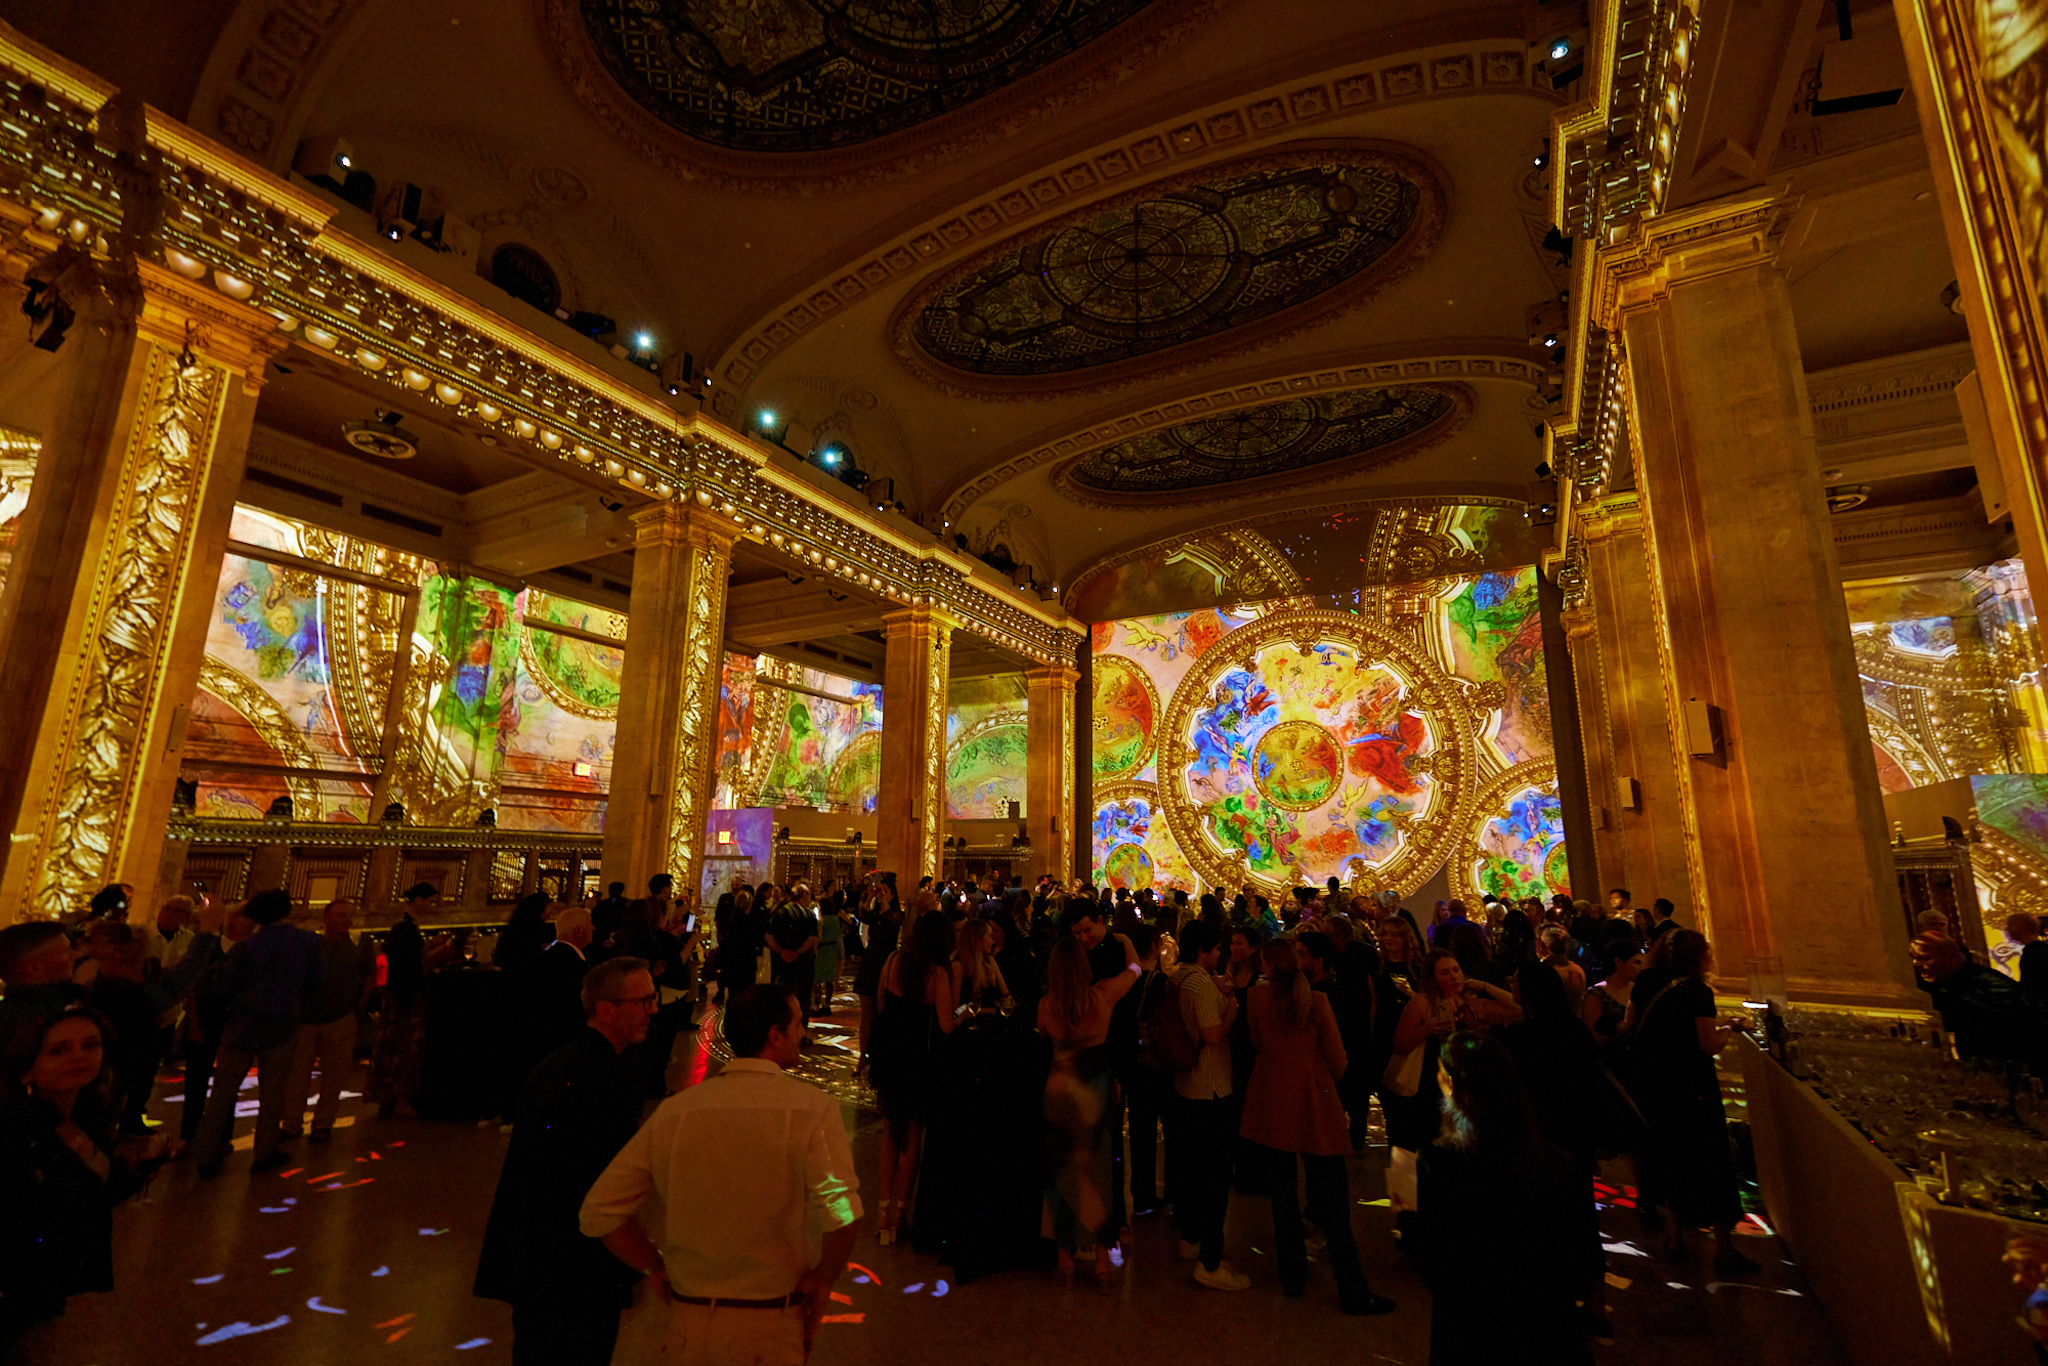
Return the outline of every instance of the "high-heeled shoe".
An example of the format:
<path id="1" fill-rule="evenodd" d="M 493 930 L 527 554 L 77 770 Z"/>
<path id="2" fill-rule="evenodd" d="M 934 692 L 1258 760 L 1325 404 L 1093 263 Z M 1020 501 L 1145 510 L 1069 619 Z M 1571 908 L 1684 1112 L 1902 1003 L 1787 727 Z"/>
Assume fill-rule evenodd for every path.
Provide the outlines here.
<path id="1" fill-rule="evenodd" d="M 876 1235 L 879 1246 L 893 1246 L 897 1229 L 898 1202 L 888 1199 L 880 1201 L 880 1210 Z"/>

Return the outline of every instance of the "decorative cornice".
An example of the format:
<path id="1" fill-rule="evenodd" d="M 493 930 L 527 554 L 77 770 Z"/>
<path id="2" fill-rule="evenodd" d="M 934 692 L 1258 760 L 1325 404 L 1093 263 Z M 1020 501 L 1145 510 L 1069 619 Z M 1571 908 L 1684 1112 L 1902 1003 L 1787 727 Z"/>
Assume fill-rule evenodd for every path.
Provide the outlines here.
<path id="1" fill-rule="evenodd" d="M 972 504 L 1006 483 L 1050 462 L 1064 461 L 1147 432 L 1282 399 L 1351 388 L 1452 380 L 1505 380 L 1534 388 L 1540 377 L 1540 365 L 1524 358 L 1528 347 L 1504 339 L 1492 355 L 1476 349 L 1459 354 L 1420 355 L 1317 369 L 1227 386 L 1155 404 L 1139 411 L 1115 416 L 1012 455 L 996 457 L 967 477 L 940 511 L 946 522 L 957 522 Z"/>
<path id="2" fill-rule="evenodd" d="M 513 829 L 420 827 L 396 823 L 369 825 L 327 821 L 235 820 L 173 816 L 165 839 L 201 845 L 239 846 L 285 843 L 297 847 L 366 849 L 384 847 L 410 848 L 425 851 L 523 850 L 596 856 L 601 852 L 602 836 Z"/>
<path id="3" fill-rule="evenodd" d="M 811 329 L 871 292 L 960 259 L 991 242 L 1065 212 L 1089 197 L 1166 169 L 1208 165 L 1273 138 L 1312 135 L 1319 126 L 1369 110 L 1433 99 L 1509 94 L 1555 102 L 1555 95 L 1535 84 L 1521 44 L 1491 39 L 1376 57 L 1345 66 L 1311 81 L 1296 79 L 1176 115 L 1047 167 L 1019 176 L 962 207 L 921 223 L 816 276 L 815 282 L 782 301 L 722 352 L 708 372 L 720 376 L 713 409 L 727 419 L 744 412 L 745 389 L 770 359 Z"/>
<path id="4" fill-rule="evenodd" d="M 1675 280 L 1699 280 L 1775 258 L 1801 200 L 1781 189 L 1715 201 L 1637 222 L 1613 243 L 1598 250 L 1593 292 L 1588 301 L 1591 322 L 1609 332 L 1619 331 L 1623 315 L 1661 300 Z"/>
<path id="5" fill-rule="evenodd" d="M 970 560 L 815 489 L 793 472 L 770 465 L 770 450 L 699 415 L 684 415 L 398 263 L 369 245 L 316 222 L 327 206 L 152 110 L 147 112 L 147 146 L 110 150 L 124 129 L 96 129 L 90 111 L 28 81 L 48 63 L 0 30 L 0 64 L 20 79 L 0 81 L 0 116 L 20 133 L 0 142 L 0 215 L 14 227 L 4 246 L 15 259 L 39 257 L 69 240 L 104 255 L 130 245 L 160 270 L 151 283 L 178 294 L 186 314 L 209 302 L 223 325 L 213 331 L 233 341 L 258 309 L 303 346 L 414 394 L 498 436 L 502 446 L 543 468 L 551 460 L 586 480 L 615 482 L 636 500 L 694 497 L 700 507 L 716 506 L 748 535 L 819 548 L 813 563 L 899 603 L 946 602 L 969 630 L 1044 660 L 1070 658 L 1080 634 L 1063 613 L 999 588 L 981 586 Z M 261 379 L 254 341 L 247 356 L 220 357 L 241 367 L 245 386 Z"/>

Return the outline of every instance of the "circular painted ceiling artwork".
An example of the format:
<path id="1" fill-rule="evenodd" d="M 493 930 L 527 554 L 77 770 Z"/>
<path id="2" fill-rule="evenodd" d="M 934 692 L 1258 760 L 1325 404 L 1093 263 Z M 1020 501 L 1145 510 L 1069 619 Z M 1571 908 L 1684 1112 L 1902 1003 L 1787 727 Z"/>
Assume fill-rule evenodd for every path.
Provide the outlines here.
<path id="1" fill-rule="evenodd" d="M 641 108 L 690 138 L 722 148 L 765 153 L 813 152 L 852 147 L 896 133 L 964 106 L 1076 51 L 1158 2 L 1152 0 L 919 0 L 579 0 L 583 26 L 607 72 Z"/>
<path id="2" fill-rule="evenodd" d="M 1087 501 L 1094 495 L 1139 499 L 1215 488 L 1251 479 L 1270 484 L 1342 461 L 1350 472 L 1392 462 L 1452 429 L 1471 409 L 1470 395 L 1459 385 L 1387 386 L 1288 399 L 1148 432 L 1081 455 L 1054 475 L 1062 490 Z"/>
<path id="3" fill-rule="evenodd" d="M 1159 710 L 1158 699 L 1144 670 L 1122 655 L 1100 655 L 1093 660 L 1093 771 L 1097 781 L 1127 777 L 1137 773 L 1150 756 Z"/>
<path id="4" fill-rule="evenodd" d="M 1469 833 L 1460 847 L 1453 868 L 1454 890 L 1469 900 L 1483 894 L 1513 899 L 1529 896 L 1544 898 L 1571 891 L 1555 765 L 1547 758 L 1516 764 L 1485 783 L 1476 800 Z"/>
<path id="5" fill-rule="evenodd" d="M 1358 618 L 1334 611 L 1284 611 L 1242 628 L 1203 655 L 1178 686 L 1160 731 L 1158 793 L 1178 847 L 1207 880 L 1231 886 L 1247 877 L 1273 888 L 1337 878 L 1408 892 L 1434 872 L 1471 799 L 1473 721 L 1459 689 L 1419 648 Z"/>
<path id="6" fill-rule="evenodd" d="M 1224 175 L 1157 185 L 1064 219 L 945 278 L 921 296 L 908 320 L 908 341 L 922 355 L 960 372 L 987 377 L 1053 376 L 1134 360 L 1282 314 L 1362 278 L 1384 280 L 1438 227 L 1440 198 L 1429 174 L 1409 158 L 1373 149 L 1269 157 Z"/>

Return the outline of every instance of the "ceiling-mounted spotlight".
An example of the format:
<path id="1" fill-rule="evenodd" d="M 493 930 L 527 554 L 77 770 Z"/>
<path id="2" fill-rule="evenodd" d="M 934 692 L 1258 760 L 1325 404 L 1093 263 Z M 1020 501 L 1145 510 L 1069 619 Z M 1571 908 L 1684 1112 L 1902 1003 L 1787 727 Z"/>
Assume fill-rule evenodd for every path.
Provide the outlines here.
<path id="1" fill-rule="evenodd" d="M 400 426 L 401 414 L 379 409 L 375 421 L 353 420 L 342 423 L 343 438 L 350 446 L 367 454 L 386 459 L 410 459 L 418 453 L 418 437 Z"/>
<path id="2" fill-rule="evenodd" d="M 1959 281 L 1951 280 L 1940 293 L 1939 302 L 1944 309 L 1959 315 L 1964 311 Z"/>

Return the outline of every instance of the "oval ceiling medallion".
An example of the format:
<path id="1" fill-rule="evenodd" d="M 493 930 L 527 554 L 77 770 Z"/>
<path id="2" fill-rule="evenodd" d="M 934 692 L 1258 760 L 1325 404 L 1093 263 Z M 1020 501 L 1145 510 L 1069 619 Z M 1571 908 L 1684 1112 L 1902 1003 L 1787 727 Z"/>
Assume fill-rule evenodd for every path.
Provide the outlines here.
<path id="1" fill-rule="evenodd" d="M 898 349 L 907 359 L 931 361 L 985 389 L 1020 379 L 1098 381 L 1108 370 L 1153 366 L 1152 357 L 1231 333 L 1231 340 L 1271 339 L 1279 328 L 1365 298 L 1426 255 L 1441 229 L 1443 197 L 1437 179 L 1419 158 L 1380 147 L 1325 148 L 1268 156 L 1153 185 L 1067 216 L 993 250 L 923 290 L 898 321 Z"/>
<path id="2" fill-rule="evenodd" d="M 1470 391 L 1453 383 L 1356 389 L 1287 399 L 1151 431 L 1082 454 L 1062 466 L 1053 477 L 1064 494 L 1084 502 L 1153 502 L 1164 496 L 1199 494 L 1232 497 L 1323 477 L 1339 477 L 1404 459 L 1456 430 L 1472 408 Z"/>
<path id="3" fill-rule="evenodd" d="M 853 147 L 917 126 L 984 97 L 1079 50 L 1154 5 L 1156 0 L 920 0 L 579 0 L 582 24 L 605 70 L 641 108 L 689 138 L 721 148 L 762 153 L 810 153 Z"/>

